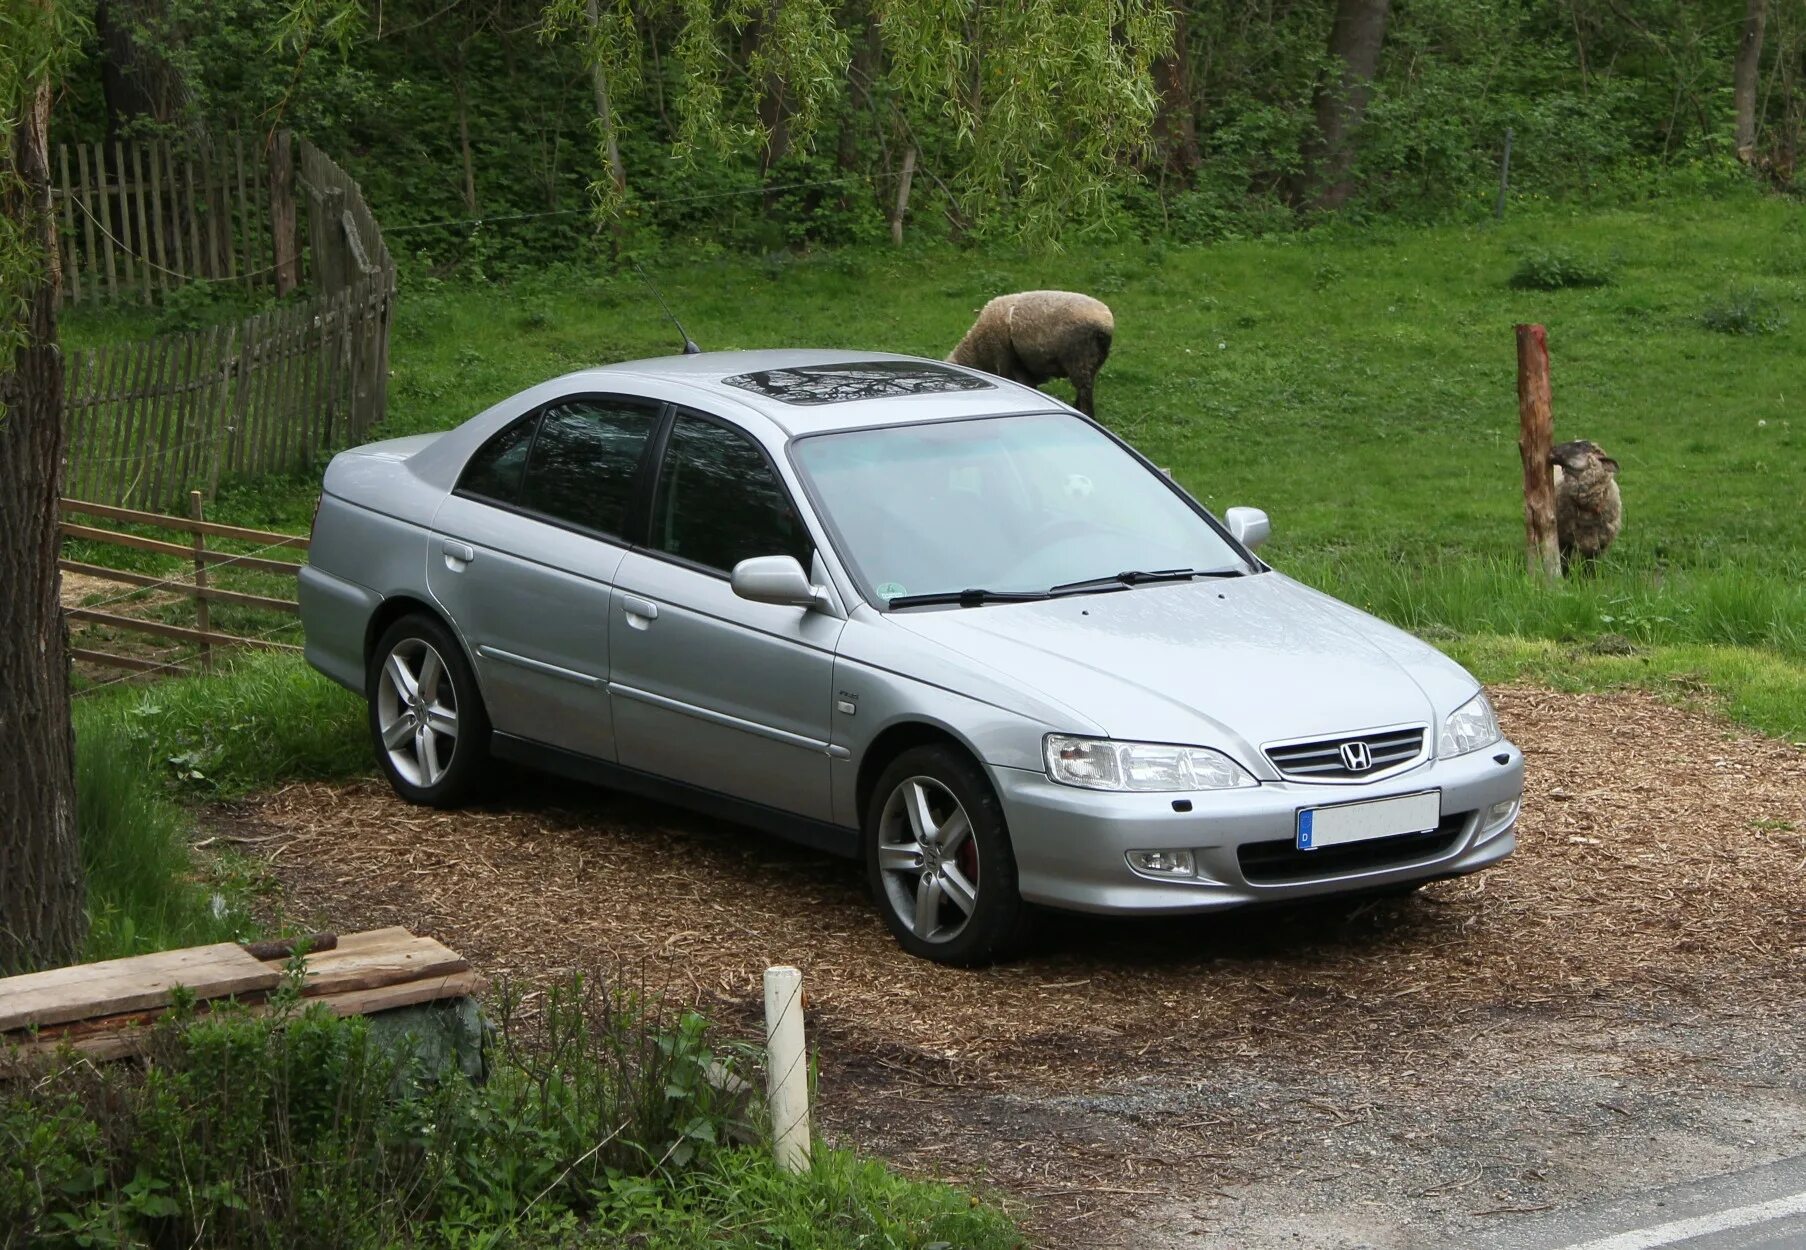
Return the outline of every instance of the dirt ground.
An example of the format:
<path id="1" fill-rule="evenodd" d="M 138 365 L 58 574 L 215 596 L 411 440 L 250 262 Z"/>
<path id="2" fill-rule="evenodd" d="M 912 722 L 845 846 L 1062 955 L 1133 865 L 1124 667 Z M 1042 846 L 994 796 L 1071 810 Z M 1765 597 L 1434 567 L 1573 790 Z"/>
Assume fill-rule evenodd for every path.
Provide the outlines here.
<path id="1" fill-rule="evenodd" d="M 762 968 L 783 961 L 804 969 L 821 1069 L 819 1121 L 827 1135 L 918 1171 L 997 1187 L 1018 1199 L 1035 1243 L 1047 1246 L 1438 1247 L 1532 1211 L 1806 1151 L 1806 752 L 1636 694 L 1574 696 L 1510 687 L 1494 692 L 1509 734 L 1528 752 L 1529 782 L 1518 855 L 1480 876 L 1436 884 L 1410 899 L 1156 922 L 1057 917 L 1025 959 L 981 972 L 952 971 L 902 956 L 869 906 L 859 866 L 647 802 L 547 781 L 527 781 L 501 805 L 449 815 L 404 806 L 378 782 L 299 786 L 216 812 L 212 831 L 267 859 L 295 913 L 331 928 L 401 922 L 461 949 L 492 977 L 540 978 L 568 967 L 622 967 L 739 1029 L 757 1019 Z"/>

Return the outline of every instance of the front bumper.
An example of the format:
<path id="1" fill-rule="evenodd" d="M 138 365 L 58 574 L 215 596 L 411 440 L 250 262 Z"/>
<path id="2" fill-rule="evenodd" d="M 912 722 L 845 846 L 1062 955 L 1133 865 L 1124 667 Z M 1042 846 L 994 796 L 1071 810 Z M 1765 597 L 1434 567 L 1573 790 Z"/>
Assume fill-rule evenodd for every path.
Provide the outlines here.
<path id="1" fill-rule="evenodd" d="M 1264 782 L 1256 788 L 1190 794 L 1097 792 L 1056 784 L 1039 771 L 992 767 L 991 772 L 1008 822 L 1023 897 L 1032 903 L 1092 913 L 1187 913 L 1369 889 L 1472 872 L 1505 858 L 1516 847 L 1516 806 L 1523 790 L 1523 754 L 1508 741 L 1452 760 L 1435 760 L 1367 785 Z M 1415 793 L 1440 789 L 1442 822 L 1437 832 L 1302 852 L 1293 850 L 1298 809 Z M 1130 868 L 1129 851 L 1186 850 L 1194 856 L 1196 876 L 1154 878 Z M 1486 820 L 1497 804 L 1512 804 L 1509 814 Z"/>

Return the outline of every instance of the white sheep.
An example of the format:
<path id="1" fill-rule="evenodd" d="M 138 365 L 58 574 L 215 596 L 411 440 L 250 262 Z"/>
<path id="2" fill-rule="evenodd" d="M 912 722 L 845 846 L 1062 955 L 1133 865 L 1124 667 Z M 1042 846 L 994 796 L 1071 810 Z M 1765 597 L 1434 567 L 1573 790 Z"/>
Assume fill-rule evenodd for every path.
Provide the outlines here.
<path id="1" fill-rule="evenodd" d="M 1115 325 L 1110 308 L 1095 298 L 1075 292 L 1044 290 L 1010 294 L 991 299 L 947 360 L 1037 388 L 1053 377 L 1067 377 L 1076 389 L 1075 407 L 1087 415 L 1093 415 L 1093 389 L 1096 376 L 1109 354 Z"/>

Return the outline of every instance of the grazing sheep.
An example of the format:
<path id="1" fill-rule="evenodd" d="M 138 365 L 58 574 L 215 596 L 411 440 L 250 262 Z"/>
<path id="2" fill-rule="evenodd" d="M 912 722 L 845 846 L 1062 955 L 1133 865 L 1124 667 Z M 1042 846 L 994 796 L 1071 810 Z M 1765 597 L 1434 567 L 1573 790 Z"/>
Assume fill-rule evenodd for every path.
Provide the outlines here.
<path id="1" fill-rule="evenodd" d="M 1111 348 L 1114 328 L 1113 316 L 1107 305 L 1097 299 L 1074 292 L 1046 290 L 1015 293 L 994 298 L 984 306 L 974 324 L 947 359 L 952 362 L 1036 387 L 1053 377 L 1069 377 L 1075 388 L 1077 409 L 1093 416 L 1093 383 Z"/>
<path id="2" fill-rule="evenodd" d="M 1582 567 L 1590 571 L 1593 561 L 1605 553 L 1621 530 L 1622 504 L 1616 477 L 1619 465 L 1592 441 L 1581 439 L 1558 444 L 1551 451 L 1555 489 L 1557 533 L 1563 572 L 1567 573 L 1576 554 L 1585 562 Z"/>

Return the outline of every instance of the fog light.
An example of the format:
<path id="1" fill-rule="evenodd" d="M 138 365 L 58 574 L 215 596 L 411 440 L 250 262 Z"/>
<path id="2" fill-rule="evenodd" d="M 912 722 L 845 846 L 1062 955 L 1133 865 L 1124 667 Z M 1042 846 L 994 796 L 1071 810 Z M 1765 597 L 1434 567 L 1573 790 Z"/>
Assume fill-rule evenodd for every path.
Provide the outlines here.
<path id="1" fill-rule="evenodd" d="M 1188 850 L 1143 850 L 1129 852 L 1127 858 L 1130 865 L 1136 872 L 1165 877 L 1189 877 L 1195 875 L 1195 860 L 1192 852 Z"/>
<path id="2" fill-rule="evenodd" d="M 1487 811 L 1484 822 L 1484 828 L 1492 829 L 1509 822 L 1517 816 L 1521 801 L 1515 798 L 1493 804 Z"/>

